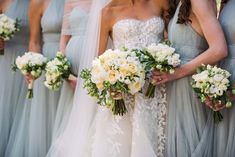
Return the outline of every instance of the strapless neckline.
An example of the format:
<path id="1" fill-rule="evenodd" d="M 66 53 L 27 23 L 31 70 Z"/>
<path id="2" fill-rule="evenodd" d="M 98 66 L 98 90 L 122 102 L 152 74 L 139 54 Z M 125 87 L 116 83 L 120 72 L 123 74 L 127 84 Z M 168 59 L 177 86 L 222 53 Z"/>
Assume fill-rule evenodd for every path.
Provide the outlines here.
<path id="1" fill-rule="evenodd" d="M 117 26 L 115 25 L 119 25 L 117 24 L 128 21 L 133 21 L 139 23 L 144 23 L 145 24 L 151 21 L 156 20 L 160 20 L 162 23 L 163 21 L 162 17 L 158 16 L 154 16 L 152 17 L 151 17 L 147 19 L 144 20 L 132 18 L 127 18 L 121 19 L 115 22 L 112 27 L 113 27 L 113 28 Z"/>

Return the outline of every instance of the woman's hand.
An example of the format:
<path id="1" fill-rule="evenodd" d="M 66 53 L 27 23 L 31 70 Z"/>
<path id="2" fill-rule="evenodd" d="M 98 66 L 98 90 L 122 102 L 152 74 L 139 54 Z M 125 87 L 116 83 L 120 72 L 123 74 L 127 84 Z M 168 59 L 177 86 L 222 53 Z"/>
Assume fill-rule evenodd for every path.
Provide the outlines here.
<path id="1" fill-rule="evenodd" d="M 109 92 L 111 97 L 115 100 L 119 100 L 123 98 L 123 94 L 120 92 L 110 90 Z"/>
<path id="2" fill-rule="evenodd" d="M 226 92 L 228 98 L 229 98 L 230 101 L 235 101 L 235 96 L 230 89 L 228 92 L 227 90 L 227 94 Z"/>
<path id="3" fill-rule="evenodd" d="M 212 111 L 218 111 L 223 109 L 226 108 L 226 104 L 225 103 L 215 102 L 212 101 L 211 98 L 207 97 L 204 103 L 210 108 L 214 110 Z"/>
<path id="4" fill-rule="evenodd" d="M 28 85 L 29 84 L 33 81 L 31 80 L 35 80 L 35 79 L 31 74 L 27 74 L 25 75 L 25 79 Z"/>
<path id="5" fill-rule="evenodd" d="M 76 79 L 68 80 L 67 81 L 70 87 L 74 90 L 76 89 L 77 81 L 77 77 Z"/>
<path id="6" fill-rule="evenodd" d="M 165 72 L 153 71 L 152 74 L 152 79 L 153 79 L 155 83 L 154 84 L 158 85 L 173 81 L 179 79 L 186 76 L 183 74 L 187 73 L 186 70 L 187 69 L 184 69 L 180 67 L 181 68 L 177 68 L 173 74 L 168 73 L 170 72 Z"/>

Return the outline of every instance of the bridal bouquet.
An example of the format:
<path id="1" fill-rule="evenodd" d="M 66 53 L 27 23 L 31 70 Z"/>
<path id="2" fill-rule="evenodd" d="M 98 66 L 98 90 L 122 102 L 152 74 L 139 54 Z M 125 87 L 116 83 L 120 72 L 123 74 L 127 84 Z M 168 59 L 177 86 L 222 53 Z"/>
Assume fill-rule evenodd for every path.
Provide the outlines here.
<path id="1" fill-rule="evenodd" d="M 13 39 L 14 34 L 20 30 L 19 20 L 18 19 L 14 20 L 8 17 L 4 14 L 0 14 L 0 38 L 1 38 L 5 41 L 7 41 L 11 39 L 12 37 Z M 0 49 L 0 54 L 4 54 L 4 49 L 2 49 L 1 51 Z"/>
<path id="2" fill-rule="evenodd" d="M 208 66 L 203 65 L 197 70 L 197 74 L 193 75 L 192 77 L 193 81 L 192 82 L 192 86 L 194 90 L 199 96 L 202 102 L 206 102 L 204 101 L 209 100 L 214 104 L 226 104 L 226 107 L 231 107 L 232 104 L 228 97 L 226 93 L 230 86 L 230 80 L 229 82 L 230 73 L 227 71 L 222 69 L 215 66 L 207 65 Z M 223 117 L 219 111 L 212 107 L 214 114 L 213 114 L 215 122 L 219 122 L 222 121 Z"/>
<path id="3" fill-rule="evenodd" d="M 149 73 L 154 70 L 157 70 L 161 72 L 165 72 L 174 73 L 176 67 L 180 65 L 181 60 L 180 59 L 180 55 L 175 53 L 175 49 L 170 46 L 170 44 L 164 43 L 160 43 L 158 44 L 152 44 L 142 50 L 136 50 L 137 53 L 141 61 L 141 63 L 143 63 L 145 67 L 145 71 L 148 73 Z M 155 89 L 156 86 L 151 83 L 150 83 L 147 90 L 146 95 L 147 97 L 152 98 L 154 97 Z"/>
<path id="4" fill-rule="evenodd" d="M 102 55 L 98 58 L 93 61 L 91 69 L 84 69 L 81 74 L 81 78 L 84 79 L 84 86 L 87 90 L 89 95 L 96 98 L 98 100 L 98 104 L 103 105 L 107 107 L 112 111 L 114 115 L 124 115 L 127 111 L 123 98 L 123 95 L 127 93 L 133 95 L 140 91 L 144 84 L 145 80 L 145 73 L 143 68 L 135 52 L 129 51 L 124 51 L 116 49 L 117 50 L 108 50 Z"/>
<path id="5" fill-rule="evenodd" d="M 56 57 L 52 60 L 47 63 L 46 68 L 46 72 L 45 77 L 46 75 L 46 81 L 45 79 L 44 85 L 48 88 L 52 90 L 59 90 L 59 89 L 63 83 L 64 79 L 70 79 L 68 80 L 76 79 L 76 78 L 71 72 L 71 65 L 70 63 L 63 53 L 59 52 L 57 52 Z"/>
<path id="6" fill-rule="evenodd" d="M 18 56 L 12 68 L 14 72 L 15 71 L 18 69 L 20 70 L 23 75 L 25 75 L 29 74 L 35 79 L 41 76 L 42 73 L 45 68 L 47 62 L 47 58 L 46 58 L 42 55 L 38 53 L 28 52 L 27 52 L 22 56 Z M 28 83 L 28 87 L 27 98 L 31 99 L 32 97 L 33 99 L 33 81 L 30 81 L 29 85 Z"/>

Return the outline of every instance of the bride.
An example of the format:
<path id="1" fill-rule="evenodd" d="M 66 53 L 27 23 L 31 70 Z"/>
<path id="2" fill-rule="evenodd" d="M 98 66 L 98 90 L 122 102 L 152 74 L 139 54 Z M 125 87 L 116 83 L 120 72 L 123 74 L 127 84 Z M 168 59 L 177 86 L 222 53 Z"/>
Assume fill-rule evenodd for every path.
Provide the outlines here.
<path id="1" fill-rule="evenodd" d="M 166 104 L 164 87 L 160 87 L 156 90 L 155 97 L 151 100 L 147 99 L 141 94 L 137 94 L 135 98 L 131 97 L 125 98 L 128 109 L 128 113 L 123 116 L 113 116 L 110 110 L 99 106 L 88 96 L 82 86 L 82 81 L 81 79 L 76 91 L 74 105 L 69 122 L 65 130 L 53 144 L 48 154 L 51 157 L 62 157 L 66 156 L 71 157 L 158 157 L 164 156 L 165 150 Z M 164 19 L 164 14 L 168 7 L 167 1 L 163 0 L 113 0 L 107 4 L 107 0 L 94 0 L 88 25 L 87 40 L 83 46 L 83 51 L 81 52 L 83 57 L 80 69 L 88 67 L 96 54 L 102 54 L 106 49 L 110 47 L 109 40 L 113 47 L 111 48 L 119 48 L 124 46 L 128 48 L 142 48 L 153 43 L 158 43 L 163 40 L 164 28 L 165 28 Z"/>

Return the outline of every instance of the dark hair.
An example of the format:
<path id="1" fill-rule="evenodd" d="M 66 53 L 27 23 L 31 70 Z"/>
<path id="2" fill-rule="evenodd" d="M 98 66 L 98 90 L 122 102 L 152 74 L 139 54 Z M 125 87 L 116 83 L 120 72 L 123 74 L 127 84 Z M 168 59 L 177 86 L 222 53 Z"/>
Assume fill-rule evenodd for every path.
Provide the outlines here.
<path id="1" fill-rule="evenodd" d="M 173 18 L 174 15 L 176 10 L 179 3 L 179 0 L 169 0 L 169 7 L 168 11 L 169 19 Z"/>
<path id="2" fill-rule="evenodd" d="M 221 3 L 227 3 L 229 1 L 227 0 L 221 0 Z"/>
<path id="3" fill-rule="evenodd" d="M 191 0 L 181 0 L 181 4 L 179 12 L 178 17 L 177 23 L 180 24 L 192 23 L 191 22 L 191 20 L 189 18 L 191 10 Z"/>
<path id="4" fill-rule="evenodd" d="M 191 20 L 189 18 L 191 10 L 191 1 L 189 0 L 169 0 L 169 11 L 168 9 L 169 16 L 171 19 L 174 15 L 176 10 L 179 3 L 179 1 L 181 1 L 181 5 L 179 9 L 180 9 L 179 11 L 177 23 L 180 24 L 185 24 L 189 22 L 191 22 Z"/>

